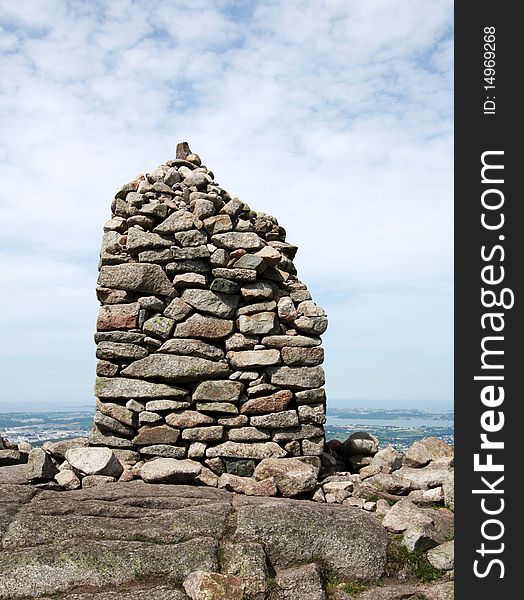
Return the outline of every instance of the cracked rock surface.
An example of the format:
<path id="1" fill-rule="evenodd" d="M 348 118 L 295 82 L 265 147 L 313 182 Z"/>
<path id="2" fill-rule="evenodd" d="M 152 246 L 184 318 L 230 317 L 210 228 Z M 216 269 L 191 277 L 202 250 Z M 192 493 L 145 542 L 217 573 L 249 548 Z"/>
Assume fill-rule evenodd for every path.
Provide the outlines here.
<path id="1" fill-rule="evenodd" d="M 0 467 L 0 599 L 23 599 L 55 594 L 57 598 L 174 599 L 188 598 L 181 585 L 194 571 L 232 575 L 224 581 L 242 580 L 245 598 L 293 598 L 294 595 L 274 596 L 279 576 L 290 591 L 298 587 L 289 582 L 289 570 L 303 568 L 314 573 L 327 569 L 350 580 L 371 581 L 382 576 L 386 565 L 387 533 L 373 517 L 358 509 L 342 506 L 321 506 L 310 501 L 279 498 L 245 497 L 220 489 L 179 485 L 153 485 L 140 481 L 114 483 L 70 491 L 44 489 L 28 484 L 21 466 Z M 325 597 L 321 577 L 311 583 L 318 599 Z"/>

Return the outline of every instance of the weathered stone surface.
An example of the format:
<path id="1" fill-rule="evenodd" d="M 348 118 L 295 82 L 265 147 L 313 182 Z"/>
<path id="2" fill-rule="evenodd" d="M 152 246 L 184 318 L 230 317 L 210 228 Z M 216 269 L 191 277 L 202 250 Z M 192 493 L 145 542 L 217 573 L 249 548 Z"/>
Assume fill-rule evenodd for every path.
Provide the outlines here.
<path id="1" fill-rule="evenodd" d="M 237 402 L 242 391 L 243 391 L 244 385 L 240 382 L 228 380 L 213 380 L 209 381 L 204 381 L 198 384 L 193 393 L 192 397 L 193 401 L 209 401 L 232 402 Z"/>
<path id="2" fill-rule="evenodd" d="M 168 338 L 172 331 L 175 324 L 174 320 L 160 315 L 156 315 L 144 322 L 143 329 L 144 333 L 150 336 L 157 337 L 164 339 Z"/>
<path id="3" fill-rule="evenodd" d="M 184 429 L 182 432 L 182 439 L 188 441 L 211 442 L 219 441 L 222 440 L 224 428 L 221 426 L 209 426 L 207 427 L 199 427 Z"/>
<path id="4" fill-rule="evenodd" d="M 371 464 L 389 468 L 391 471 L 395 471 L 399 469 L 402 465 L 402 461 L 404 456 L 403 453 L 396 450 L 390 445 L 389 445 L 384 448 L 376 453 L 373 458 Z"/>
<path id="5" fill-rule="evenodd" d="M 233 351 L 228 353 L 228 358 L 232 367 L 237 369 L 262 367 L 275 365 L 280 363 L 280 352 L 275 349 L 271 349 L 267 350 L 263 350 Z"/>
<path id="6" fill-rule="evenodd" d="M 227 543 L 222 545 L 222 559 L 221 564 L 223 572 L 233 574 L 241 577 L 245 586 L 245 597 L 255 600 L 264 600 L 267 587 L 266 580 L 268 576 L 268 571 L 265 554 L 261 545 L 254 543 L 243 543 L 239 544 Z"/>
<path id="7" fill-rule="evenodd" d="M 428 437 L 413 443 L 413 444 L 406 453 L 404 461 L 405 465 L 409 467 L 423 467 L 429 463 L 430 461 L 453 456 L 453 449 L 447 444 L 441 440 L 435 437 Z"/>
<path id="8" fill-rule="evenodd" d="M 77 489 L 81 487 L 81 482 L 73 470 L 69 469 L 64 470 L 60 471 L 54 477 L 56 482 L 63 488 L 67 490 L 73 490 Z"/>
<path id="9" fill-rule="evenodd" d="M 118 364 L 103 360 L 98 360 L 96 366 L 96 372 L 97 376 L 108 377 L 113 377 L 117 375 L 119 370 L 119 366 Z"/>
<path id="10" fill-rule="evenodd" d="M 255 302 L 273 299 L 274 292 L 273 287 L 269 282 L 260 282 L 244 285 L 241 288 L 241 295 L 245 298 L 246 302 Z"/>
<path id="11" fill-rule="evenodd" d="M 324 437 L 321 436 L 310 439 L 303 439 L 301 443 L 302 454 L 306 456 L 321 456 L 324 451 L 324 446 L 325 442 Z"/>
<path id="12" fill-rule="evenodd" d="M 59 471 L 50 456 L 40 448 L 35 448 L 30 451 L 26 467 L 26 475 L 28 480 L 46 480 L 53 479 L 54 475 Z"/>
<path id="13" fill-rule="evenodd" d="M 344 442 L 342 450 L 345 456 L 353 456 L 357 455 L 362 456 L 374 456 L 378 451 L 379 441 L 375 436 L 367 432 L 355 432 Z"/>
<path id="14" fill-rule="evenodd" d="M 325 423 L 326 417 L 324 405 L 320 404 L 308 404 L 306 405 L 301 405 L 297 408 L 300 423 L 305 423 L 316 424 L 321 425 Z"/>
<path id="15" fill-rule="evenodd" d="M 310 424 L 303 424 L 297 427 L 284 428 L 274 432 L 273 436 L 273 440 L 279 442 L 284 442 L 296 440 L 302 440 L 321 437 L 323 436 L 323 428 L 319 426 Z"/>
<path id="16" fill-rule="evenodd" d="M 135 227 L 130 227 L 127 232 L 127 241 L 126 245 L 130 254 L 137 254 L 141 251 L 162 248 L 168 248 L 173 245 L 171 240 L 154 233 L 145 232 Z"/>
<path id="17" fill-rule="evenodd" d="M 65 455 L 66 451 L 72 448 L 86 447 L 88 442 L 87 438 L 82 437 L 54 442 L 45 442 L 41 448 L 50 454 L 56 459 L 61 461 L 65 459 Z"/>
<path id="18" fill-rule="evenodd" d="M 325 381 L 325 377 L 323 369 L 319 366 L 315 367 L 292 367 L 284 366 L 282 367 L 272 367 L 268 369 L 271 383 L 285 387 L 289 387 L 293 389 L 317 388 L 323 385 Z"/>
<path id="19" fill-rule="evenodd" d="M 301 335 L 272 335 L 262 338 L 262 344 L 271 348 L 282 348 L 286 347 L 295 348 L 309 348 L 320 345 L 320 338 Z"/>
<path id="20" fill-rule="evenodd" d="M 248 304 L 240 308 L 236 311 L 237 317 L 245 314 L 252 314 L 260 312 L 273 311 L 276 307 L 276 302 L 272 301 L 260 302 L 252 304 Z"/>
<path id="21" fill-rule="evenodd" d="M 231 574 L 227 574 L 213 573 L 201 571 L 195 571 L 188 576 L 183 583 L 183 587 L 191 600 L 242 600 L 244 596 L 244 584 L 240 578 Z"/>
<path id="22" fill-rule="evenodd" d="M 96 352 L 97 358 L 111 361 L 112 360 L 134 360 L 142 358 L 148 355 L 148 351 L 144 348 L 134 344 L 130 344 L 109 342 L 100 342 L 97 347 Z"/>
<path id="23" fill-rule="evenodd" d="M 173 280 L 173 284 L 176 289 L 197 288 L 206 288 L 206 279 L 205 275 L 198 273 L 178 273 Z"/>
<path id="24" fill-rule="evenodd" d="M 96 425 L 95 425 L 88 441 L 89 441 L 90 446 L 101 446 L 119 449 L 129 449 L 133 448 L 133 443 L 127 438 L 116 436 L 106 432 L 100 431 Z"/>
<path id="25" fill-rule="evenodd" d="M 183 382 L 195 381 L 207 377 L 220 377 L 229 374 L 229 370 L 227 365 L 192 356 L 177 356 L 166 354 L 155 354 L 140 360 L 136 361 L 126 368 L 122 370 L 122 375 L 133 377 L 139 377 L 164 380 L 164 381 Z"/>
<path id="26" fill-rule="evenodd" d="M 180 298 L 174 298 L 164 312 L 165 316 L 177 322 L 184 320 L 191 312 L 191 307 L 185 302 Z"/>
<path id="27" fill-rule="evenodd" d="M 147 457 L 149 456 L 180 459 L 184 458 L 186 454 L 186 448 L 167 444 L 155 444 L 148 446 L 144 446 L 140 448 L 140 454 Z"/>
<path id="28" fill-rule="evenodd" d="M 176 240 L 180 246 L 199 246 L 203 245 L 207 243 L 207 236 L 202 232 L 198 230 L 189 230 L 187 231 L 177 232 L 174 236 Z"/>
<path id="29" fill-rule="evenodd" d="M 211 291 L 219 293 L 230 294 L 235 294 L 240 290 L 238 283 L 222 278 L 217 278 L 213 280 L 210 286 Z"/>
<path id="30" fill-rule="evenodd" d="M 208 413 L 220 413 L 231 414 L 235 415 L 238 414 L 238 407 L 231 403 L 215 401 L 208 402 L 197 402 L 196 407 L 197 411 Z"/>
<path id="31" fill-rule="evenodd" d="M 66 451 L 65 457 L 68 463 L 77 471 L 85 475 L 105 475 L 113 477 L 118 477 L 122 472 L 122 467 L 115 455 L 109 448 L 73 448 Z"/>
<path id="32" fill-rule="evenodd" d="M 283 570 L 277 573 L 275 578 L 275 582 L 278 587 L 280 594 L 288 600 L 326 600 L 326 594 L 323 587 L 323 579 L 321 570 L 317 564 L 310 564 L 302 566 Z"/>
<path id="33" fill-rule="evenodd" d="M 282 411 L 286 409 L 290 402 L 293 396 L 292 392 L 288 390 L 281 390 L 270 396 L 264 396 L 251 399 L 242 404 L 240 413 L 249 415 L 258 414 L 262 414 Z"/>
<path id="34" fill-rule="evenodd" d="M 310 404 L 325 403 L 326 399 L 326 393 L 324 388 L 316 388 L 318 389 L 306 390 L 299 392 L 295 392 L 295 397 L 298 404 Z"/>
<path id="35" fill-rule="evenodd" d="M 256 271 L 249 269 L 227 268 L 223 268 L 220 267 L 212 269 L 212 274 L 215 278 L 232 280 L 242 282 L 252 282 L 256 281 L 257 275 Z"/>
<path id="36" fill-rule="evenodd" d="M 254 255 L 255 254 L 245 254 L 235 261 L 233 268 L 247 269 L 251 269 L 255 270 L 259 273 L 263 272 L 267 266 L 264 262 L 262 258 Z"/>
<path id="37" fill-rule="evenodd" d="M 95 411 L 94 422 L 100 430 L 107 431 L 111 433 L 115 433 L 124 437 L 132 437 L 135 431 L 133 427 L 128 426 L 115 419 L 104 414 L 99 411 Z"/>
<path id="38" fill-rule="evenodd" d="M 97 410 L 106 415 L 128 426 L 132 427 L 136 426 L 136 416 L 132 411 L 118 404 L 107 402 L 103 402 L 97 401 L 96 406 Z"/>
<path id="39" fill-rule="evenodd" d="M 316 366 L 322 364 L 324 357 L 324 350 L 320 347 L 312 347 L 308 348 L 298 347 L 285 347 L 281 349 L 282 360 L 286 365 L 293 366 Z"/>
<path id="40" fill-rule="evenodd" d="M 228 439 L 231 441 L 240 442 L 263 441 L 269 440 L 270 436 L 268 432 L 262 430 L 255 427 L 239 427 L 241 428 L 233 429 L 229 430 L 228 435 Z"/>
<path id="41" fill-rule="evenodd" d="M 197 427 L 203 425 L 211 425 L 215 423 L 215 419 L 208 415 L 202 414 L 196 411 L 191 411 L 187 410 L 180 413 L 174 413 L 166 415 L 166 422 L 173 427 L 178 428 L 182 428 Z"/>
<path id="42" fill-rule="evenodd" d="M 97 344 L 103 341 L 106 341 L 122 343 L 140 343 L 144 341 L 145 335 L 141 333 L 126 331 L 97 331 L 94 336 L 94 339 Z"/>
<path id="43" fill-rule="evenodd" d="M 132 303 L 130 304 L 118 304 L 102 306 L 100 308 L 97 323 L 97 329 L 100 331 L 105 331 L 119 329 L 132 329 L 136 327 L 140 308 L 138 303 Z"/>
<path id="44" fill-rule="evenodd" d="M 145 463 L 141 468 L 140 472 L 142 479 L 148 483 L 156 483 L 160 482 L 167 483 L 185 483 L 193 481 L 200 472 L 202 468 L 201 464 L 188 459 L 180 460 L 169 458 L 157 458 Z"/>
<path id="45" fill-rule="evenodd" d="M 276 429 L 287 428 L 297 426 L 299 425 L 299 421 L 297 413 L 295 410 L 288 410 L 286 411 L 278 412 L 250 417 L 250 424 L 256 427 Z"/>
<path id="46" fill-rule="evenodd" d="M 91 488 L 110 483 L 116 483 L 116 478 L 111 476 L 103 475 L 86 475 L 82 480 L 82 488 L 85 489 Z"/>
<path id="47" fill-rule="evenodd" d="M 189 402 L 182 402 L 170 400 L 163 399 L 161 400 L 154 400 L 146 402 L 145 410 L 150 411 L 156 412 L 157 411 L 171 411 L 189 408 L 190 404 Z"/>
<path id="48" fill-rule="evenodd" d="M 297 329 L 306 333 L 317 336 L 323 334 L 326 330 L 328 325 L 328 321 L 326 317 L 316 316 L 318 317 L 312 317 L 302 316 L 295 320 L 294 324 Z"/>
<path id="49" fill-rule="evenodd" d="M 226 294 L 222 294 L 209 290 L 187 289 L 182 294 L 182 299 L 188 304 L 199 311 L 220 318 L 229 318 L 233 316 L 239 301 L 239 297 Z"/>
<path id="50" fill-rule="evenodd" d="M 447 467 L 442 467 L 429 465 L 428 467 L 422 468 L 415 468 L 404 466 L 395 473 L 399 476 L 403 477 L 411 482 L 412 489 L 417 489 L 424 490 L 442 485 L 448 479 L 451 474 L 451 470 Z"/>
<path id="51" fill-rule="evenodd" d="M 172 386 L 120 377 L 110 378 L 99 377 L 96 381 L 95 388 L 95 394 L 98 398 L 106 400 L 113 399 L 127 399 L 131 398 L 140 399 L 153 399 L 157 398 L 178 399 L 184 398 L 188 394 L 186 390 Z"/>
<path id="52" fill-rule="evenodd" d="M 218 424 L 223 425 L 229 427 L 241 427 L 247 425 L 249 421 L 248 417 L 244 415 L 237 415 L 233 417 L 223 417 L 218 420 Z"/>
<path id="53" fill-rule="evenodd" d="M 393 533 L 401 533 L 415 526 L 433 525 L 433 521 L 430 515 L 418 507 L 408 499 L 402 499 L 395 504 L 383 519 L 382 524 L 387 530 Z"/>
<path id="54" fill-rule="evenodd" d="M 216 346 L 197 339 L 177 338 L 173 338 L 168 340 L 159 348 L 159 352 L 180 355 L 193 356 L 215 360 L 219 360 L 224 358 L 224 351 Z"/>
<path id="55" fill-rule="evenodd" d="M 224 233 L 219 233 L 212 236 L 210 241 L 218 247 L 228 250 L 234 250 L 241 248 L 248 250 L 259 250 L 264 244 L 261 238 L 256 233 L 246 232 L 248 233 L 238 232 L 228 232 Z"/>
<path id="56" fill-rule="evenodd" d="M 344 506 L 322 505 L 310 502 L 303 504 L 293 500 L 269 500 L 261 504 L 246 505 L 238 507 L 237 528 L 234 540 L 241 542 L 256 541 L 262 544 L 272 565 L 278 570 L 316 561 L 320 561 L 335 575 L 350 581 L 374 580 L 382 576 L 385 571 L 388 536 L 379 523 L 373 517 L 358 509 Z"/>
<path id="57" fill-rule="evenodd" d="M 249 335 L 265 335 L 271 333 L 275 333 L 277 329 L 277 325 L 276 314 L 272 312 L 263 312 L 250 315 L 241 315 L 237 321 L 240 332 Z"/>
<path id="58" fill-rule="evenodd" d="M 233 321 L 196 314 L 191 316 L 185 321 L 176 325 L 175 337 L 186 338 L 194 338 L 217 339 L 225 337 L 232 333 L 234 328 Z"/>
<path id="59" fill-rule="evenodd" d="M 140 428 L 137 436 L 133 439 L 133 443 L 138 446 L 148 446 L 162 444 L 174 444 L 178 440 L 180 433 L 178 430 L 167 425 L 155 426 L 147 426 L 147 425 Z"/>
<path id="60" fill-rule="evenodd" d="M 191 212 L 185 210 L 181 210 L 173 213 L 169 216 L 159 225 L 153 230 L 157 233 L 166 234 L 174 234 L 180 231 L 190 230 L 194 225 L 194 218 Z"/>
<path id="61" fill-rule="evenodd" d="M 317 484 L 316 478 L 317 474 L 316 470 L 310 465 L 295 458 L 277 458 L 275 459 L 265 459 L 261 461 L 255 469 L 254 476 L 256 480 L 262 480 L 270 477 L 274 477 L 278 489 L 284 497 L 293 497 L 314 490 Z"/>
<path id="62" fill-rule="evenodd" d="M 174 261 L 181 260 L 188 260 L 205 259 L 209 258 L 210 254 L 208 249 L 206 245 L 200 245 L 202 246 L 190 247 L 186 247 L 180 248 L 176 247 L 172 247 L 171 250 Z"/>
<path id="63" fill-rule="evenodd" d="M 126 264 L 111 266 L 105 266 L 101 267 L 98 281 L 98 285 L 105 287 L 170 296 L 176 296 L 175 291 L 171 283 L 160 266 L 155 264 L 139 263 Z"/>
<path id="64" fill-rule="evenodd" d="M 267 458 L 278 458 L 283 457 L 287 454 L 279 445 L 273 442 L 257 443 L 240 443 L 228 441 L 218 445 L 207 449 L 205 454 L 209 458 L 221 457 L 230 458 L 241 458 L 261 460 Z"/>
<path id="65" fill-rule="evenodd" d="M 225 342 L 225 347 L 226 351 L 243 350 L 253 350 L 258 341 L 258 338 L 253 336 L 246 336 L 240 333 L 235 333 L 227 338 Z"/>
<path id="66" fill-rule="evenodd" d="M 209 234 L 212 235 L 227 232 L 232 230 L 233 226 L 231 218 L 229 215 L 215 215 L 207 218 L 203 220 L 204 227 Z"/>
<path id="67" fill-rule="evenodd" d="M 378 473 L 366 479 L 366 483 L 375 487 L 381 491 L 396 495 L 407 495 L 411 490 L 411 482 L 395 473 L 391 474 L 385 473 Z"/>
<path id="68" fill-rule="evenodd" d="M 159 414 L 151 411 L 142 411 L 139 415 L 139 423 L 142 424 L 155 424 L 155 423 L 159 424 L 163 421 L 163 417 Z"/>
<path id="69" fill-rule="evenodd" d="M 238 494 L 243 494 L 249 496 L 273 496 L 277 494 L 277 489 L 273 479 L 268 479 L 258 482 L 249 477 L 239 476 L 229 473 L 222 473 L 218 480 L 218 487 L 234 492 Z"/>
<path id="70" fill-rule="evenodd" d="M 440 570 L 452 570 L 454 567 L 454 541 L 448 541 L 428 551 L 427 558 L 431 565 Z"/>

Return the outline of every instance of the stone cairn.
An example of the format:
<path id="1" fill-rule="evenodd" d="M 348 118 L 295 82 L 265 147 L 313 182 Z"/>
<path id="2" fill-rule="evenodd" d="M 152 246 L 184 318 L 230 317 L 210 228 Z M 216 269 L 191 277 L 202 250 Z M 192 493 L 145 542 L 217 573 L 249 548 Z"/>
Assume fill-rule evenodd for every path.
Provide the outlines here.
<path id="1" fill-rule="evenodd" d="M 143 462 L 142 477 L 147 480 L 147 462 L 160 458 L 172 460 L 156 462 L 156 470 L 196 463 L 215 474 L 251 477 L 262 460 L 294 457 L 317 474 L 324 443 L 325 402 L 323 358 L 320 335 L 328 328 L 326 314 L 312 299 L 306 285 L 299 280 L 293 261 L 297 247 L 285 241 L 286 233 L 274 217 L 251 210 L 249 206 L 217 185 L 211 172 L 185 142 L 177 145 L 176 158 L 122 186 L 112 202 L 112 218 L 105 224 L 100 260 L 97 296 L 101 304 L 95 337 L 97 358 L 96 411 L 90 445 L 112 448 L 122 461 L 138 452 Z M 156 478 L 152 465 L 149 481 Z M 256 479 L 264 479 L 259 470 Z"/>

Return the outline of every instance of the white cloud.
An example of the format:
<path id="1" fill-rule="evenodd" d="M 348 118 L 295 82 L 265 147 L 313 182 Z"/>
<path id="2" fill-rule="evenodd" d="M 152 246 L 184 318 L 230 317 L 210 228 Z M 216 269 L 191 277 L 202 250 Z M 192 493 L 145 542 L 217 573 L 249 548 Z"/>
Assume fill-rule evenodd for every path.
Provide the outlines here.
<path id="1" fill-rule="evenodd" d="M 25 371 L 24 352 L 42 359 L 30 362 L 35 379 L 43 382 L 19 400 L 45 402 L 62 394 L 48 374 L 48 355 L 76 363 L 60 383 L 73 405 L 89 400 L 93 371 L 91 333 L 97 308 L 93 290 L 102 224 L 108 216 L 112 194 L 119 185 L 171 157 L 176 142 L 186 138 L 212 169 L 220 183 L 259 210 L 274 214 L 288 231 L 288 239 L 299 244 L 298 271 L 328 311 L 332 322 L 326 339 L 328 387 L 333 397 L 382 394 L 390 398 L 451 396 L 451 66 L 451 1 L 407 0 L 361 2 L 348 0 L 232 2 L 119 1 L 110 3 L 41 1 L 12 2 L 0 0 L 0 44 L 3 73 L 0 83 L 0 159 L 3 268 L 2 326 L 7 352 L 20 359 L 4 375 L 4 390 L 13 396 Z M 409 377 L 400 366 L 417 358 L 417 370 Z M 64 314 L 74 315 L 74 324 L 59 320 Z M 361 369 L 363 352 L 370 360 Z"/>

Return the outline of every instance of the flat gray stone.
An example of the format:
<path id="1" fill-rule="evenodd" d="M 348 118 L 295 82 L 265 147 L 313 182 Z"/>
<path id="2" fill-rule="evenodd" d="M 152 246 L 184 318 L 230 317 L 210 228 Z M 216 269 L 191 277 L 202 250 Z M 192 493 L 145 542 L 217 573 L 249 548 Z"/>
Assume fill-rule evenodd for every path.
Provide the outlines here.
<path id="1" fill-rule="evenodd" d="M 263 545 L 270 563 L 278 570 L 316 561 L 320 561 L 335 575 L 346 581 L 362 581 L 379 579 L 384 573 L 386 564 L 386 553 L 388 542 L 387 534 L 375 518 L 358 509 L 345 506 L 325 505 L 310 502 L 302 503 L 292 500 L 267 499 L 264 503 L 240 506 L 237 512 L 237 527 L 234 541 L 243 542 L 255 541 Z"/>
<path id="2" fill-rule="evenodd" d="M 194 338 L 219 339 L 227 336 L 232 333 L 234 328 L 233 321 L 196 314 L 191 316 L 185 321 L 177 325 L 175 331 L 175 337 L 184 338 Z"/>
<path id="3" fill-rule="evenodd" d="M 277 458 L 286 456 L 286 451 L 282 449 L 279 445 L 273 442 L 257 443 L 239 443 L 229 441 L 207 449 L 206 456 L 209 458 L 223 457 L 228 458 L 242 458 L 260 460 L 267 458 Z"/>
<path id="4" fill-rule="evenodd" d="M 209 381 L 204 381 L 198 384 L 193 393 L 192 397 L 193 401 L 210 401 L 235 402 L 239 400 L 240 395 L 245 387 L 241 382 L 228 380 L 213 380 Z"/>
<path id="5" fill-rule="evenodd" d="M 272 366 L 280 363 L 280 352 L 275 349 L 269 349 L 265 350 L 230 351 L 227 356 L 232 367 L 236 369 L 252 368 Z"/>
<path id="6" fill-rule="evenodd" d="M 111 449 L 105 448 L 87 447 L 89 448 L 72 448 L 67 451 L 65 457 L 67 461 L 75 470 L 80 472 L 85 475 L 105 475 L 113 477 L 118 477 L 122 472 L 122 466 Z"/>
<path id="7" fill-rule="evenodd" d="M 148 351 L 146 349 L 134 344 L 119 343 L 111 342 L 101 342 L 97 345 L 96 354 L 97 358 L 111 361 L 112 360 L 134 360 L 142 358 L 148 355 Z"/>
<path id="8" fill-rule="evenodd" d="M 325 381 L 325 376 L 324 371 L 321 366 L 311 367 L 293 367 L 283 366 L 281 367 L 270 367 L 268 371 L 271 383 L 277 385 L 294 389 L 298 389 L 317 388 L 323 386 Z"/>
<path id="9" fill-rule="evenodd" d="M 294 427 L 299 425 L 299 421 L 297 413 L 295 410 L 286 410 L 288 411 L 276 412 L 265 415 L 250 416 L 250 424 L 255 427 L 275 429 Z"/>
<path id="10" fill-rule="evenodd" d="M 263 312 L 250 315 L 241 315 L 237 320 L 238 327 L 241 333 L 251 335 L 265 335 L 271 333 L 275 333 L 278 328 L 277 318 L 275 312 Z"/>
<path id="11" fill-rule="evenodd" d="M 121 377 L 110 378 L 98 377 L 95 386 L 95 395 L 101 399 L 128 399 L 132 398 L 137 399 L 158 399 L 162 398 L 171 399 L 183 399 L 187 394 L 187 390 L 163 384 L 154 383 L 133 379 Z"/>
<path id="12" fill-rule="evenodd" d="M 53 479 L 58 470 L 51 458 L 45 451 L 39 448 L 35 448 L 30 451 L 26 468 L 26 475 L 28 480 L 49 480 Z"/>
<path id="13" fill-rule="evenodd" d="M 193 356 L 215 360 L 219 360 L 224 358 L 224 351 L 220 348 L 216 346 L 197 339 L 177 338 L 173 338 L 168 340 L 159 348 L 158 352 L 179 355 Z"/>
<path id="14" fill-rule="evenodd" d="M 238 249 L 253 250 L 259 250 L 264 244 L 261 238 L 254 232 L 228 232 L 224 233 L 219 233 L 212 236 L 211 239 L 212 243 L 219 248 L 222 248 L 230 251 Z"/>
<path id="15" fill-rule="evenodd" d="M 228 365 L 196 357 L 188 356 L 178 356 L 166 354 L 154 354 L 133 363 L 126 368 L 122 370 L 122 376 L 139 377 L 176 382 L 185 382 L 196 381 L 203 378 L 226 376 L 230 373 Z"/>
<path id="16" fill-rule="evenodd" d="M 143 480 L 148 483 L 185 483 L 193 481 L 200 472 L 203 466 L 199 463 L 188 459 L 180 460 L 168 458 L 157 458 L 145 463 L 141 468 L 140 472 Z"/>
<path id="17" fill-rule="evenodd" d="M 227 294 L 223 294 L 209 290 L 187 289 L 182 294 L 181 299 L 197 310 L 204 313 L 220 318 L 229 318 L 233 316 L 239 301 L 238 297 Z"/>
<path id="18" fill-rule="evenodd" d="M 107 287 L 126 290 L 156 294 L 174 297 L 176 293 L 172 284 L 161 267 L 155 264 L 139 263 L 130 263 L 118 265 L 101 267 L 98 282 L 99 286 Z"/>

